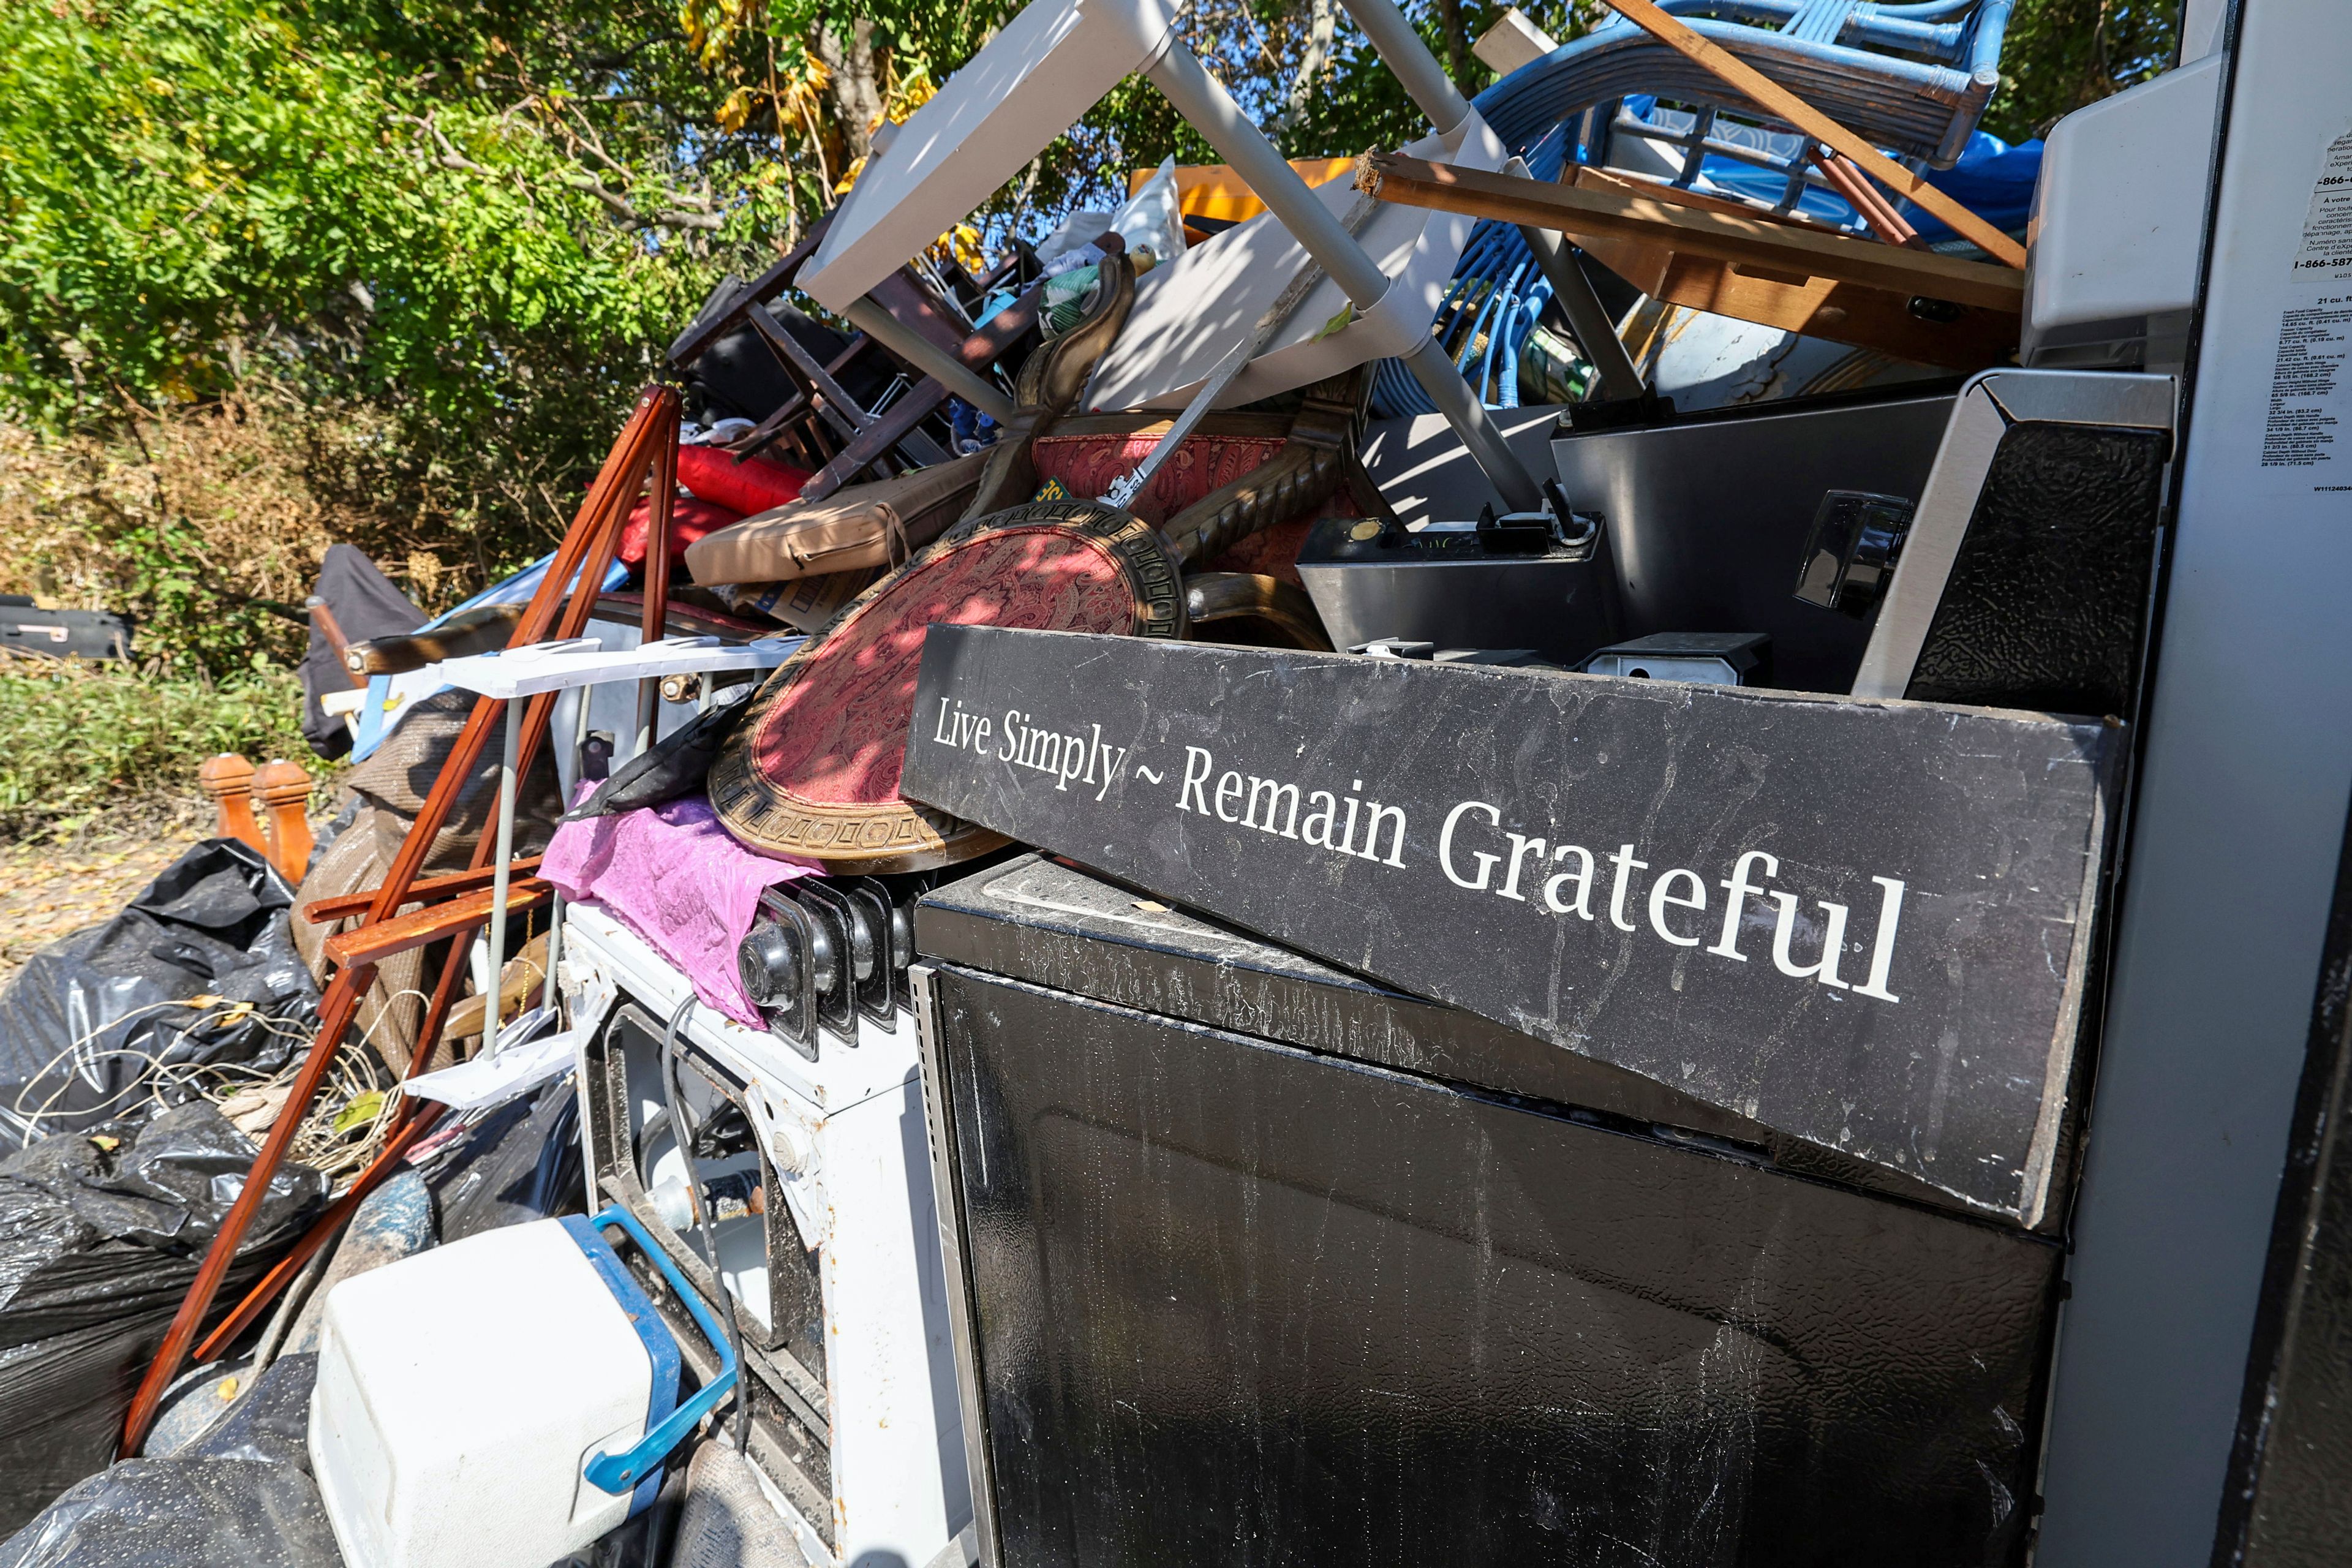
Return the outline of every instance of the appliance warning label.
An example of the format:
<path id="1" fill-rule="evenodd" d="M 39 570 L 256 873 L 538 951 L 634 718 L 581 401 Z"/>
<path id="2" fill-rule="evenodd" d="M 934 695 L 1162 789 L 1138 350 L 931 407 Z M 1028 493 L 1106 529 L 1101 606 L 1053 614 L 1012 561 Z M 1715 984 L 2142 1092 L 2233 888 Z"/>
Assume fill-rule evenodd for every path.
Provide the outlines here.
<path id="1" fill-rule="evenodd" d="M 2345 413 L 2346 360 L 2352 355 L 2352 130 L 2348 130 L 2327 147 L 2315 186 L 2294 268 L 2298 288 L 2282 315 L 2261 458 L 2264 469 L 2319 469 L 2329 479 L 2336 478 L 2337 430 Z M 2352 482 L 2322 482 L 2312 488 L 2322 490 L 2352 490 Z"/>

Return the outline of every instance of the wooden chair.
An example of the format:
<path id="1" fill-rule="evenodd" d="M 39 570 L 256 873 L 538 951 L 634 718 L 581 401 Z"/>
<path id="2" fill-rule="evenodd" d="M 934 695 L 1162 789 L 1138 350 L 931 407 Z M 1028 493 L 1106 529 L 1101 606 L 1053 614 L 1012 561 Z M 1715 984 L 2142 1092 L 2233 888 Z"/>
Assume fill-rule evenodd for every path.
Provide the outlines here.
<path id="1" fill-rule="evenodd" d="M 860 476 L 888 478 L 891 463 L 928 467 L 950 457 L 928 426 L 951 395 L 944 384 L 911 369 L 868 334 L 858 331 L 831 361 L 819 361 L 767 307 L 789 289 L 822 241 L 826 225 L 822 222 L 758 279 L 715 298 L 667 352 L 671 368 L 684 372 L 719 342 L 749 324 L 798 390 L 730 448 L 745 457 L 779 444 L 817 469 L 802 492 L 803 500 L 821 500 Z M 1026 252 L 1018 253 L 979 279 L 955 268 L 953 276 L 973 297 L 951 302 L 910 267 L 901 268 L 874 290 L 873 297 L 892 317 L 983 375 L 1036 328 L 1036 291 L 1034 286 L 975 332 L 962 325 L 980 300 L 1022 275 Z M 892 384 L 912 383 L 884 405 L 864 407 L 844 384 L 845 376 L 878 357 L 899 373 Z"/>

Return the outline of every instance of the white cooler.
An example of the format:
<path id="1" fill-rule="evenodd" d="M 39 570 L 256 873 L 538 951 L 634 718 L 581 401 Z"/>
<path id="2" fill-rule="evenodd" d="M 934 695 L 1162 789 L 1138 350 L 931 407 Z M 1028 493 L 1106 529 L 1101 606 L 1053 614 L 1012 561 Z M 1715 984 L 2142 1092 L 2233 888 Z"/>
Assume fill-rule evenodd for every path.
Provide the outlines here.
<path id="1" fill-rule="evenodd" d="M 732 1388 L 737 1373 L 727 1336 L 705 1305 L 622 1209 L 542 1221 L 481 1234 L 386 1266 L 338 1285 L 327 1299 L 308 1444 L 328 1516 L 348 1568 L 540 1568 L 587 1545 L 653 1500 L 667 1455 Z M 608 1225 L 625 1228 L 662 1272 L 712 1344 L 722 1373 L 680 1405 L 680 1356 L 673 1336 L 602 1233 Z"/>

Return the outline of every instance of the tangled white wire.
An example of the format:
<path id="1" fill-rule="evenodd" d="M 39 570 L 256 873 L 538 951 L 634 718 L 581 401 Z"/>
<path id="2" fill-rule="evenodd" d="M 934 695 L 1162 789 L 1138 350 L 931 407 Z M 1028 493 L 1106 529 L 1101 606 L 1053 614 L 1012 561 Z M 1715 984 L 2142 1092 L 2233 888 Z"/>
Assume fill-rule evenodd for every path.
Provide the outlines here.
<path id="1" fill-rule="evenodd" d="M 90 1029 L 53 1055 L 26 1081 L 7 1110 L 27 1144 L 40 1135 L 40 1124 L 46 1118 L 87 1115 L 135 1106 L 143 1093 L 158 1110 L 200 1097 L 219 1107 L 244 1094 L 289 1088 L 304 1062 L 299 1055 L 273 1073 L 241 1063 L 167 1062 L 152 1052 L 132 1047 L 88 1049 L 97 1038 L 146 1014 L 165 1008 L 195 1006 L 198 997 L 147 1004 Z M 288 1155 L 334 1179 L 356 1173 L 371 1162 L 383 1142 L 402 1095 L 397 1085 L 384 1086 L 370 1054 L 374 1030 L 383 1023 L 392 1005 L 408 996 L 430 1004 L 424 993 L 405 989 L 387 998 L 373 1025 L 337 1052 Z M 97 1065 L 118 1058 L 144 1061 L 147 1069 L 93 1106 L 61 1108 L 57 1104 L 79 1080 L 98 1087 Z M 189 1029 L 242 1016 L 271 1035 L 307 1043 L 311 1033 L 259 1014 L 247 1003 L 223 1003 L 201 1009 Z M 27 1110 L 24 1100 L 53 1070 L 68 1062 L 70 1067 L 37 1107 Z M 379 1102 L 364 1121 L 336 1128 L 351 1108 L 380 1091 Z"/>

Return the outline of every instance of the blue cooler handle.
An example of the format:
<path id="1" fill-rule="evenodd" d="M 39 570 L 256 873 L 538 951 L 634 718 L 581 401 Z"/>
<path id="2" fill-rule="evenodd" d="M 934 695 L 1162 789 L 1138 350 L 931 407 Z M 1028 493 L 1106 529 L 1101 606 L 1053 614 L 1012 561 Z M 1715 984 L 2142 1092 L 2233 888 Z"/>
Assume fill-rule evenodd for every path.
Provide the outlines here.
<path id="1" fill-rule="evenodd" d="M 617 1454 L 599 1451 L 585 1467 L 585 1479 L 596 1488 L 616 1496 L 627 1493 L 644 1477 L 665 1463 L 671 1452 L 734 1389 L 740 1373 L 727 1333 L 696 1290 L 691 1289 L 667 1256 L 625 1207 L 617 1204 L 593 1216 L 588 1223 L 599 1234 L 607 1226 L 618 1226 L 635 1240 L 690 1312 L 719 1363 L 719 1373 L 632 1447 Z"/>

